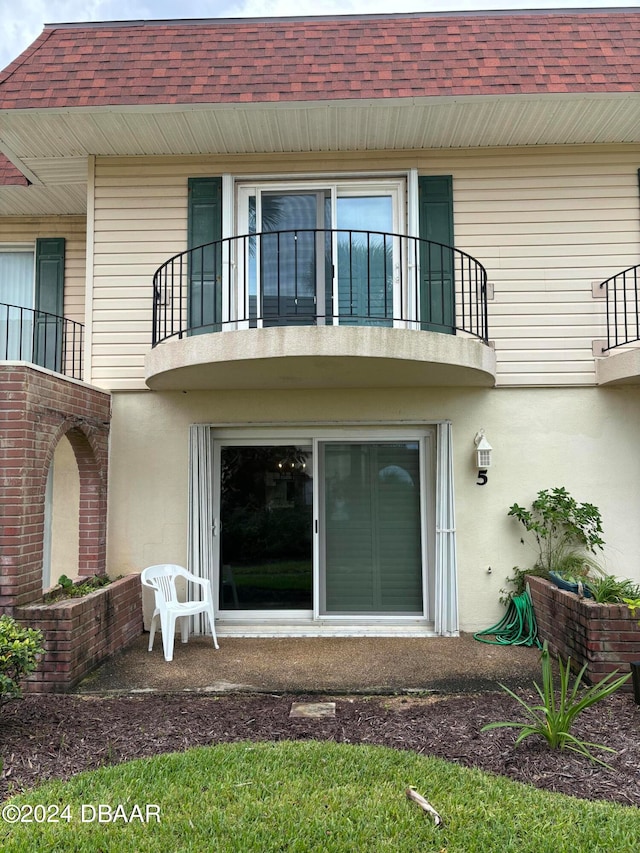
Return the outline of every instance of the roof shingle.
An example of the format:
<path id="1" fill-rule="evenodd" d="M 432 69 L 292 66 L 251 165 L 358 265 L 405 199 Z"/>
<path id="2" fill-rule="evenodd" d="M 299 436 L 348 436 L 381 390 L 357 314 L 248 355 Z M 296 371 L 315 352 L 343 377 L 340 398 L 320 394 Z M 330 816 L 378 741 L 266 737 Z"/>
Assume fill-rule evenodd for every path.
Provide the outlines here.
<path id="1" fill-rule="evenodd" d="M 0 152 L 0 186 L 26 186 L 30 183 L 21 172 Z"/>
<path id="2" fill-rule="evenodd" d="M 610 11 L 405 15 L 286 19 L 141 22 L 76 25 L 48 25 L 36 42 L 0 74 L 0 109 L 152 104 L 184 104 L 306 101 L 359 98 L 488 95 L 576 92 L 640 92 L 640 11 L 624 10 Z"/>

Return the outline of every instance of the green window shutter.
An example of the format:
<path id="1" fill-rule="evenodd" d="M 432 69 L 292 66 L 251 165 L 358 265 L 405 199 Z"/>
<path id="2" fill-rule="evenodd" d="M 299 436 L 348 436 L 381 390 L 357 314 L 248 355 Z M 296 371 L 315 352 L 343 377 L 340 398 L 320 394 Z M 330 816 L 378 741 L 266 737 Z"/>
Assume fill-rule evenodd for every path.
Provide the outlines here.
<path id="1" fill-rule="evenodd" d="M 189 256 L 188 324 L 192 334 L 198 334 L 219 330 L 222 317 L 222 255 L 221 244 L 200 249 L 197 248 L 222 239 L 222 177 L 208 177 L 206 178 L 189 178 L 188 183 L 188 248 L 194 250 Z"/>
<path id="2" fill-rule="evenodd" d="M 63 352 L 64 271 L 65 259 L 65 238 L 42 238 L 36 240 L 35 271 L 35 292 L 34 363 L 61 372 Z"/>
<path id="3" fill-rule="evenodd" d="M 419 238 L 443 245 L 421 244 L 420 257 L 420 303 L 421 325 L 422 329 L 455 334 L 455 293 L 453 252 L 451 248 L 454 244 L 453 225 L 453 193 L 451 176 L 420 176 L 418 180 L 419 202 Z"/>

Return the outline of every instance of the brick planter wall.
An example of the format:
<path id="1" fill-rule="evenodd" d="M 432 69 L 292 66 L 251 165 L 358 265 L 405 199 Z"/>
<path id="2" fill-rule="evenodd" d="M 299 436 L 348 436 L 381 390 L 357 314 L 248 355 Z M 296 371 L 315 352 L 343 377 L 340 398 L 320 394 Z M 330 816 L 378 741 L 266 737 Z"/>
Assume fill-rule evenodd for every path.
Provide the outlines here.
<path id="1" fill-rule="evenodd" d="M 127 645 L 142 633 L 142 602 L 140 576 L 136 573 L 120 579 L 81 598 L 64 600 L 49 604 L 38 603 L 17 608 L 16 619 L 27 627 L 40 629 L 44 635 L 45 653 L 37 669 L 23 684 L 24 693 L 58 693 L 70 690 L 93 669 L 114 653 Z"/>
<path id="2" fill-rule="evenodd" d="M 630 662 L 640 660 L 640 629 L 637 615 L 634 619 L 625 605 L 598 604 L 589 599 L 580 599 L 577 595 L 560 589 L 549 581 L 533 576 L 527 576 L 541 640 L 547 640 L 550 651 L 565 660 L 570 656 L 573 668 L 577 671 L 586 663 L 585 678 L 591 683 L 597 683 L 608 673 L 618 669 L 621 674 L 630 672 Z M 623 688 L 631 691 L 631 680 Z"/>

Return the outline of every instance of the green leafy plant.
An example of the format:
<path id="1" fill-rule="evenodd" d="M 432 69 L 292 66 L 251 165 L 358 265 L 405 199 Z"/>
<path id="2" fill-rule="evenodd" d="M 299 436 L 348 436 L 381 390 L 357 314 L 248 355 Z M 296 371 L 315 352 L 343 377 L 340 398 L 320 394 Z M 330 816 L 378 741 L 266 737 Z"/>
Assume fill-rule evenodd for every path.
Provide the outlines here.
<path id="1" fill-rule="evenodd" d="M 567 749 L 581 754 L 606 767 L 610 766 L 592 753 L 591 748 L 615 753 L 611 748 L 582 740 L 570 733 L 577 714 L 613 693 L 631 677 L 631 673 L 616 678 L 617 670 L 605 676 L 599 683 L 580 689 L 586 665 L 580 670 L 570 690 L 570 658 L 564 663 L 558 659 L 559 677 L 559 687 L 556 694 L 551 658 L 546 641 L 541 654 L 542 670 L 542 688 L 534 681 L 534 686 L 542 702 L 537 705 L 529 704 L 504 685 L 499 685 L 523 707 L 531 719 L 527 721 L 494 722 L 484 726 L 482 731 L 504 727 L 520 729 L 520 733 L 515 741 L 516 745 L 529 736 L 536 735 L 543 737 L 551 748 Z"/>
<path id="2" fill-rule="evenodd" d="M 96 575 L 89 577 L 78 583 L 74 581 L 65 575 L 61 575 L 58 580 L 57 586 L 45 595 L 45 601 L 50 602 L 68 598 L 77 598 L 86 595 L 111 583 L 111 579 L 105 575 Z"/>
<path id="3" fill-rule="evenodd" d="M 532 570 L 514 568 L 514 576 L 506 580 L 516 588 L 513 593 L 503 590 L 501 601 L 506 602 L 514 595 L 523 591 L 525 583 L 524 578 L 527 573 L 548 578 L 551 571 L 560 574 L 566 579 L 584 581 L 594 573 L 601 571 L 598 562 L 592 555 L 604 546 L 601 516 L 597 507 L 588 503 L 578 503 L 563 486 L 551 489 L 539 491 L 529 511 L 515 502 L 509 509 L 508 515 L 517 519 L 533 537 L 538 553 Z"/>
<path id="4" fill-rule="evenodd" d="M 636 610 L 640 608 L 640 594 L 636 597 L 632 598 L 623 598 L 622 603 L 626 604 L 628 607 L 632 616 L 635 617 Z M 640 620 L 638 623 L 640 627 Z"/>
<path id="5" fill-rule="evenodd" d="M 20 625 L 11 617 L 5 614 L 0 617 L 0 702 L 21 696 L 20 680 L 35 670 L 37 663 L 38 656 L 44 653 L 42 645 L 43 636 L 39 630 L 24 627 Z"/>
<path id="6" fill-rule="evenodd" d="M 636 583 L 629 579 L 619 579 L 612 575 L 603 575 L 602 577 L 594 578 L 588 580 L 587 585 L 597 603 L 627 603 L 626 599 L 640 599 L 640 589 Z"/>
<path id="7" fill-rule="evenodd" d="M 508 589 L 502 588 L 500 591 L 500 596 L 499 600 L 501 604 L 508 606 L 513 598 L 523 593 L 526 588 L 526 579 L 527 575 L 532 575 L 549 580 L 549 573 L 547 569 L 539 566 L 535 566 L 529 569 L 516 566 L 513 569 L 513 575 L 506 578 L 507 583 L 511 585 L 514 589 Z"/>

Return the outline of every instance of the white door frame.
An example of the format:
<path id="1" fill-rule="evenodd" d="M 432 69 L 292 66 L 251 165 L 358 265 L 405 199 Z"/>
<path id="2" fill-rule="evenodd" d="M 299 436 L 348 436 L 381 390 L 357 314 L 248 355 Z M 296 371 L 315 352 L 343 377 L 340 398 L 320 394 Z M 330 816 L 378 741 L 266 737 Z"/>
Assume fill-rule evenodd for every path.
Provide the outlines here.
<path id="1" fill-rule="evenodd" d="M 217 605 L 220 579 L 220 450 L 224 445 L 311 445 L 313 452 L 313 610 L 277 611 L 220 611 L 220 616 L 230 622 L 235 620 L 272 621 L 291 619 L 306 619 L 309 623 L 320 622 L 386 623 L 422 620 L 430 623 L 437 615 L 438 597 L 449 615 L 440 629 L 450 633 L 457 631 L 457 596 L 450 602 L 446 588 L 456 573 L 455 565 L 447 567 L 446 577 L 438 579 L 438 551 L 434 543 L 438 538 L 433 529 L 432 519 L 437 515 L 437 484 L 447 473 L 440 470 L 443 456 L 435 453 L 436 426 L 440 432 L 440 424 L 426 423 L 412 427 L 404 425 L 312 426 L 219 427 L 208 425 L 209 434 L 213 443 L 212 466 L 213 476 L 211 534 L 212 549 L 209 570 Z M 362 443 L 418 441 L 420 446 L 421 484 L 420 494 L 423 595 L 423 616 L 396 614 L 372 614 L 334 615 L 321 613 L 322 553 L 321 530 L 319 511 L 321 496 L 319 446 L 325 441 L 346 441 Z M 192 458 L 192 471 L 198 467 Z M 190 540 L 196 532 L 190 529 Z"/>

